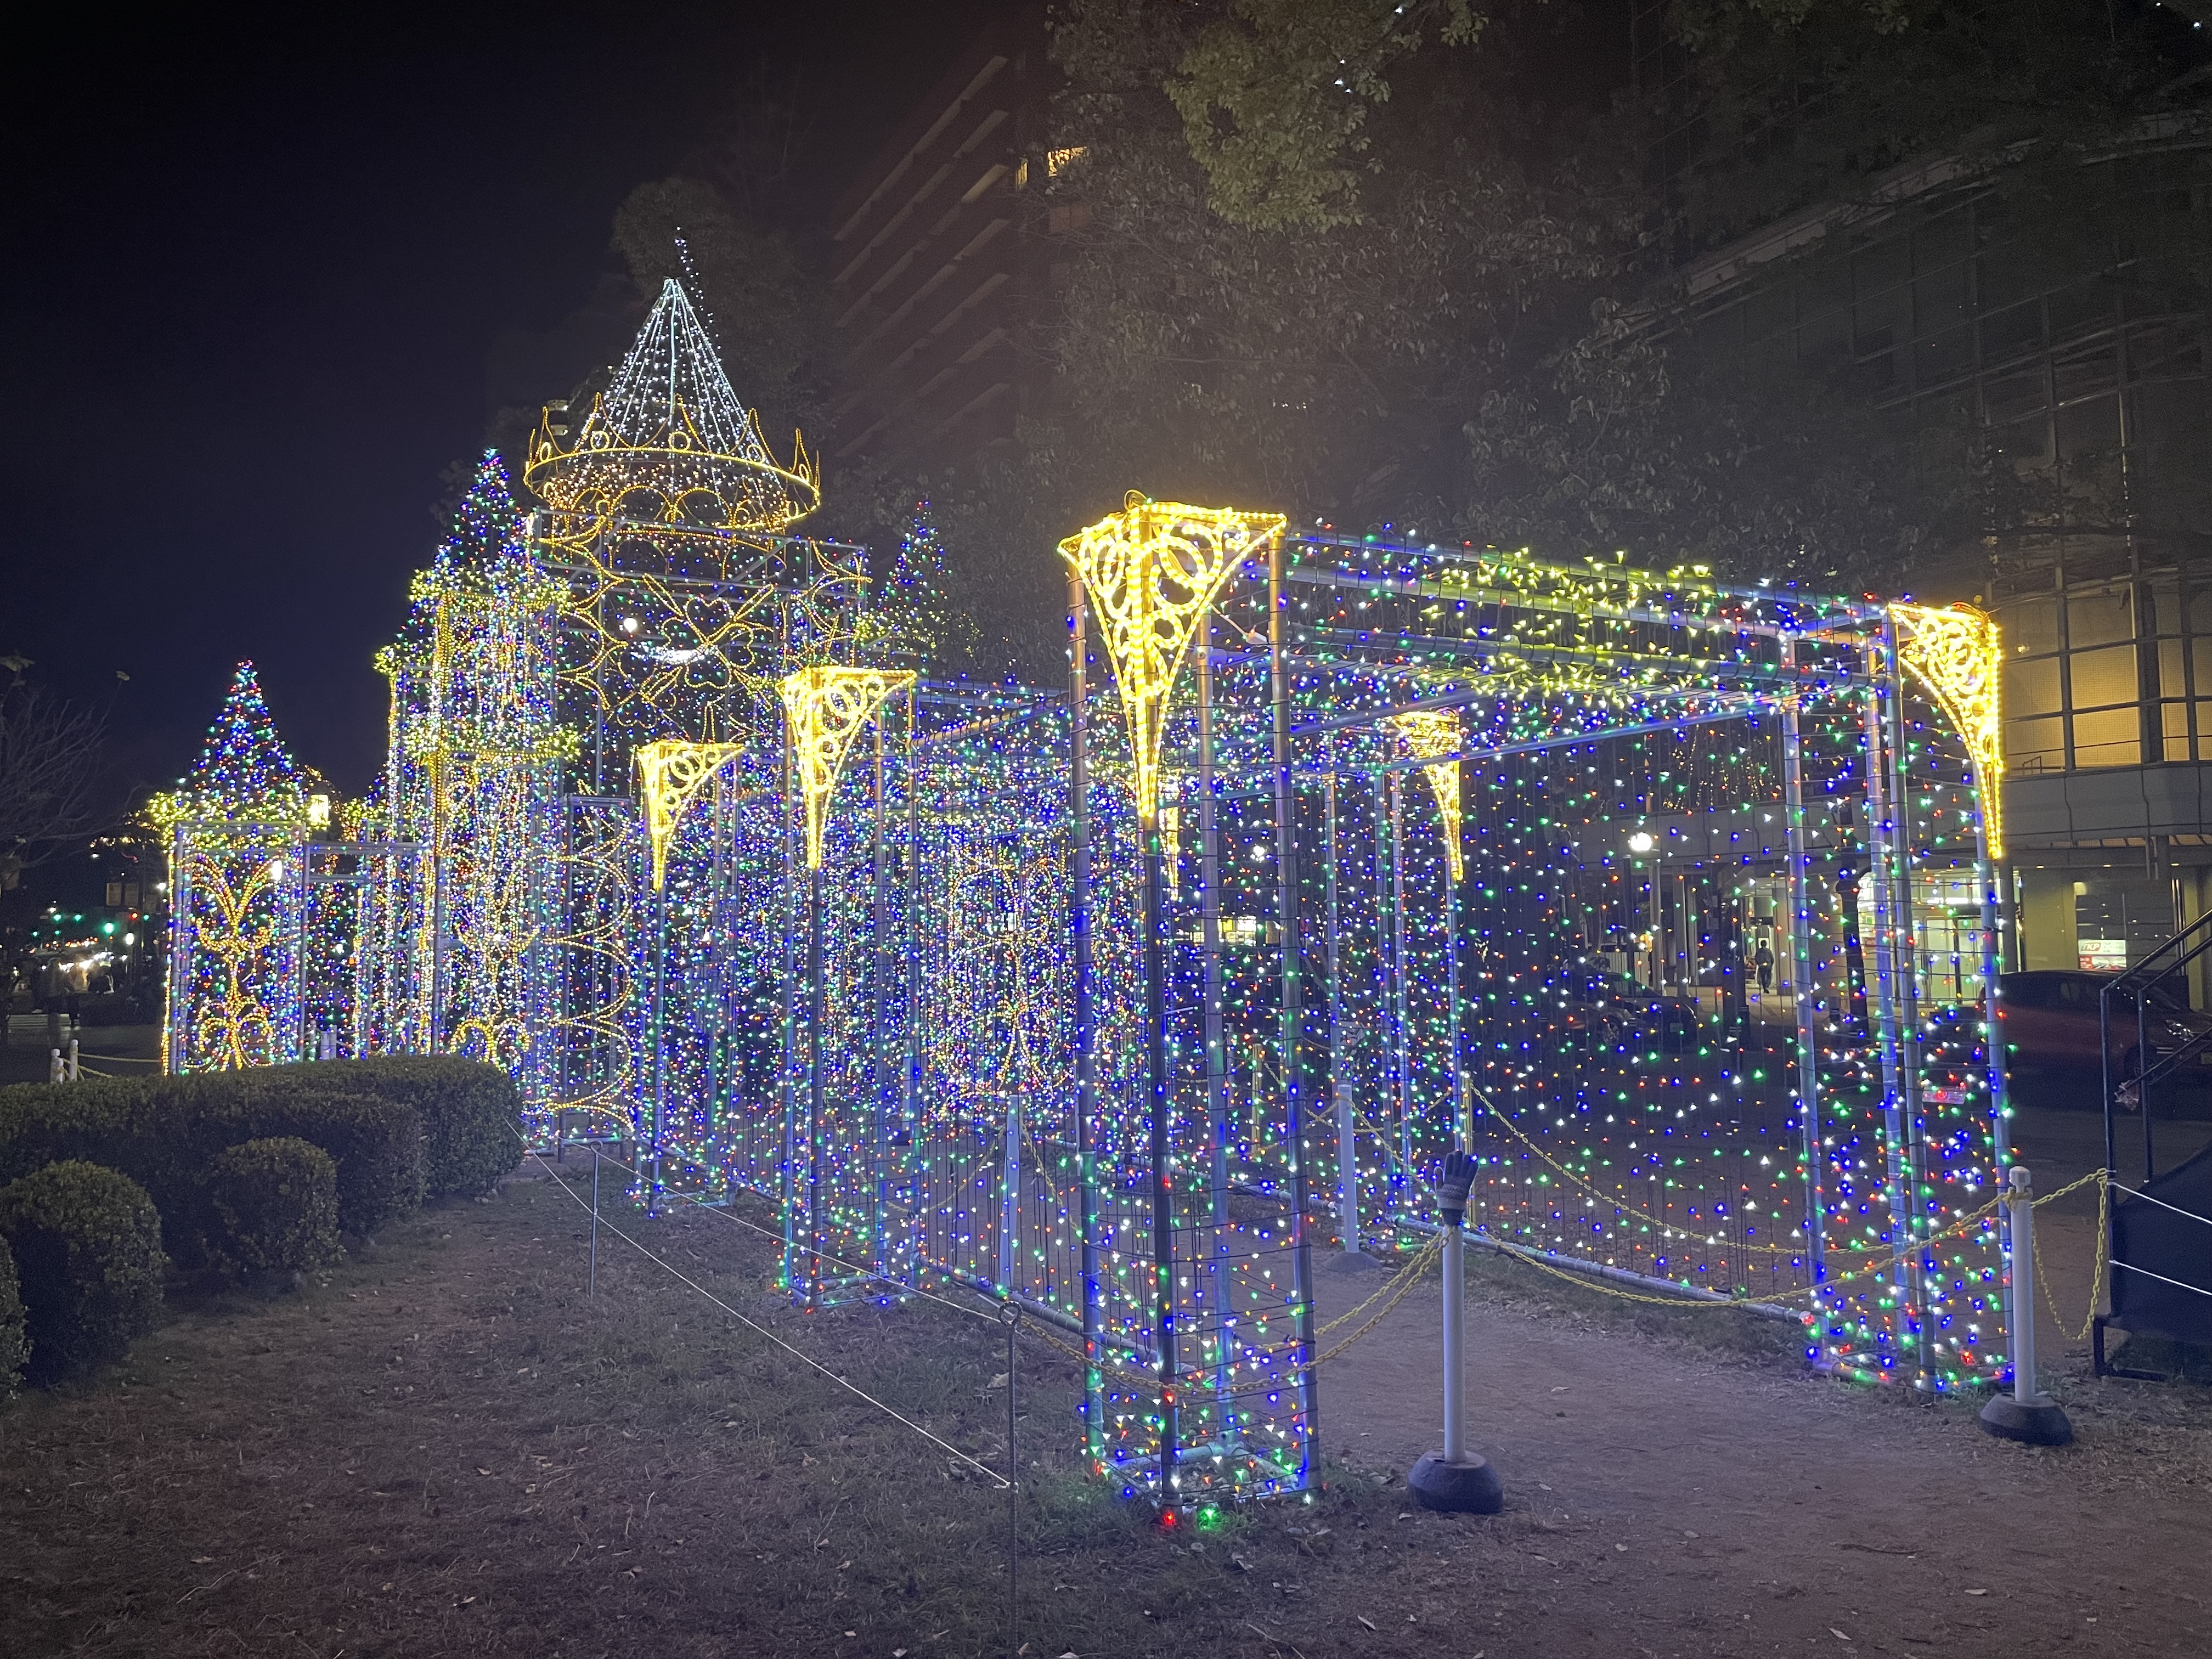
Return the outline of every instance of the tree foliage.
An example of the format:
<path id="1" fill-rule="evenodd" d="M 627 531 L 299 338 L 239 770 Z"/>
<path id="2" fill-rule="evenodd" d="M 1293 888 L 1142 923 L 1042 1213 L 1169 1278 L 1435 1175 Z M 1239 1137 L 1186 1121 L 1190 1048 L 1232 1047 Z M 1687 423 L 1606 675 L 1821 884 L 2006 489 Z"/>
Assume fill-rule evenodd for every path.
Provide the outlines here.
<path id="1" fill-rule="evenodd" d="M 10 684 L 0 690 L 0 888 L 13 887 L 20 872 L 87 840 L 106 826 L 114 816 L 99 790 L 106 718 L 99 709 L 58 700 L 46 688 L 26 678 L 19 668 Z"/>
<path id="2" fill-rule="evenodd" d="M 1412 5 L 1383 0 L 1230 0 L 1226 15 L 1200 29 L 1162 85 L 1182 119 L 1188 147 L 1208 177 L 1210 206 L 1227 222 L 1255 229 L 1333 228 L 1360 221 L 1358 158 L 1369 152 L 1368 113 L 1392 95 L 1386 71 L 1392 60 L 1419 51 L 1432 21 L 1443 42 L 1464 45 L 1477 37 L 1483 21 L 1468 0 L 1431 0 Z"/>

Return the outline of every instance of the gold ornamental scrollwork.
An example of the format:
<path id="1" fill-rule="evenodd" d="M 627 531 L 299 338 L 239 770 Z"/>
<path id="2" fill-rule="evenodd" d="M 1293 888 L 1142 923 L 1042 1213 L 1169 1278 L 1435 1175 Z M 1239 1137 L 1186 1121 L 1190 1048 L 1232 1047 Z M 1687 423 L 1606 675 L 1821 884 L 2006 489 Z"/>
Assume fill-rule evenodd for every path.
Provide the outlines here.
<path id="1" fill-rule="evenodd" d="M 1899 603 L 1888 607 L 1900 639 L 1899 659 L 1926 684 L 1953 722 L 1969 752 L 1990 859 L 2003 857 L 2002 704 L 1999 680 L 2002 655 L 1999 627 L 1990 616 L 1963 603 L 1947 609 Z"/>
<path id="2" fill-rule="evenodd" d="M 1060 543 L 1060 551 L 1079 575 L 1107 648 L 1129 728 L 1137 811 L 1148 830 L 1158 822 L 1161 752 L 1170 694 L 1202 619 L 1245 559 L 1274 544 L 1287 526 L 1282 514 L 1243 512 L 1152 501 L 1133 490 L 1121 509 Z"/>
<path id="3" fill-rule="evenodd" d="M 643 745 L 636 752 L 641 799 L 650 850 L 653 886 L 657 892 L 665 886 L 668 850 L 685 811 L 715 774 L 743 754 L 742 745 L 723 743 L 700 743 L 670 738 Z"/>
<path id="4" fill-rule="evenodd" d="M 912 690 L 918 681 L 914 672 L 819 665 L 795 671 L 780 684 L 796 776 L 805 812 L 807 869 L 820 869 L 830 804 L 848 751 L 855 738 L 890 697 Z"/>
<path id="5" fill-rule="evenodd" d="M 1411 756 L 1432 762 L 1423 768 L 1438 805 L 1451 880 L 1456 884 L 1463 877 L 1462 783 L 1458 757 L 1464 744 L 1462 721 L 1457 710 L 1413 709 L 1392 715 L 1391 722 Z"/>

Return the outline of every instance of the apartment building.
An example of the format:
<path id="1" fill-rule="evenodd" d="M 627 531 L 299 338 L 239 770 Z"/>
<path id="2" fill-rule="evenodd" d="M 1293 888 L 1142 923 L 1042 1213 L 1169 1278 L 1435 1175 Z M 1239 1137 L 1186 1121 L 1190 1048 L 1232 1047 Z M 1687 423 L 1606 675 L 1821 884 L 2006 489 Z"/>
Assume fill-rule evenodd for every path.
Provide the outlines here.
<path id="1" fill-rule="evenodd" d="M 832 283 L 840 327 L 847 341 L 830 455 L 842 462 L 898 448 L 905 458 L 932 465 L 971 459 L 1012 438 L 1017 418 L 1037 394 L 1036 353 L 1028 349 L 1048 273 L 1040 257 L 1042 204 L 1030 187 L 1033 170 L 1051 165 L 1042 146 L 1051 77 L 1042 5 L 1007 5 L 975 37 L 831 208 Z"/>
<path id="2" fill-rule="evenodd" d="M 1963 179 L 1942 159 L 1896 170 L 1859 201 L 1807 208 L 1682 268 L 1697 349 L 1771 354 L 1911 422 L 1967 423 L 1991 461 L 1985 537 L 1922 598 L 1980 600 L 1997 616 L 2005 643 L 2006 812 L 2017 926 L 2008 952 L 2013 967 L 2121 966 L 2212 906 L 2212 390 L 2207 384 L 2207 311 L 2190 271 L 2207 269 L 2212 210 L 2196 166 L 2212 130 L 2179 116 L 2111 156 L 2086 163 L 2064 192 L 2009 192 Z"/>

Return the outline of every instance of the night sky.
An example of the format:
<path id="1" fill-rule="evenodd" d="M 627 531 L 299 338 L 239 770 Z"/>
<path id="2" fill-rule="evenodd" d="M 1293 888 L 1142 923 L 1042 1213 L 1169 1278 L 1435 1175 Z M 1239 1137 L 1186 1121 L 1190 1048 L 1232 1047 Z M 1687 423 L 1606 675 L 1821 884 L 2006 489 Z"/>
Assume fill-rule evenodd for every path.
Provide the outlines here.
<path id="1" fill-rule="evenodd" d="M 165 785 L 191 763 L 236 659 L 255 659 L 280 728 L 295 752 L 350 794 L 369 786 L 383 744 L 384 687 L 369 659 L 403 621 L 406 584 L 441 533 L 431 514 L 446 465 L 480 449 L 494 409 L 558 396 L 623 343 L 604 324 L 611 213 L 633 185 L 673 172 L 714 131 L 762 60 L 812 89 L 819 114 L 811 164 L 825 198 L 841 186 L 973 33 L 979 5 L 851 0 L 837 7 L 717 5 L 404 13 L 146 15 L 83 9 L 10 51 L 5 445 L 12 507 L 0 526 L 0 646 L 74 696 L 112 696 L 117 781 Z"/>

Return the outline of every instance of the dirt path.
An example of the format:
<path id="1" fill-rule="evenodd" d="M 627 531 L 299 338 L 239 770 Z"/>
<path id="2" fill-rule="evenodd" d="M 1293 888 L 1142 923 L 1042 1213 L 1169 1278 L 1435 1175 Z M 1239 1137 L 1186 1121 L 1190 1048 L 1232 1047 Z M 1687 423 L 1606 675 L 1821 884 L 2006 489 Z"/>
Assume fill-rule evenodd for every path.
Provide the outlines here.
<path id="1" fill-rule="evenodd" d="M 1897 1392 L 1858 1389 L 1769 1364 L 1730 1364 L 1562 1310 L 1510 1305 L 1493 1287 L 1529 1270 L 1499 1262 L 1471 1297 L 1468 1392 L 1476 1449 L 1498 1468 L 1513 1510 L 1573 1529 L 1551 1592 L 1575 1638 L 1517 1628 L 1513 1607 L 1486 1608 L 1474 1623 L 1496 1630 L 1507 1653 L 1615 1650 L 1666 1654 L 1885 1651 L 2203 1653 L 2211 1645 L 2212 1417 L 2203 1401 L 2123 1383 L 2063 1385 L 2082 1443 L 2060 1452 L 2017 1448 L 1984 1436 L 1966 1405 L 1915 1406 Z M 1336 1366 L 1322 1405 L 1324 1447 L 1355 1464 L 1399 1473 L 1437 1441 L 1441 1309 L 1426 1286 Z M 1323 1272 L 1316 1310 L 1326 1319 L 1357 1301 L 1373 1280 Z"/>
<path id="2" fill-rule="evenodd" d="M 723 1214 L 619 1220 L 704 1289 L 902 1413 L 860 1402 L 610 1237 L 587 1298 L 585 1221 L 568 1192 L 527 1179 L 495 1202 L 439 1209 L 298 1295 L 184 1310 L 95 1389 L 24 1399 L 0 1419 L 0 1655 L 444 1658 L 468 1656 L 957 1659 L 1006 1652 L 1008 1498 L 988 1474 L 1006 1460 L 1004 1334 L 994 1321 L 927 1302 L 799 1316 L 769 1289 L 774 1249 Z M 1491 1520 L 1432 1516 L 1411 1506 L 1396 1477 L 1434 1436 L 1437 1310 L 1425 1289 L 1322 1378 L 1325 1488 L 1312 1501 L 1253 1506 L 1197 1533 L 1151 1522 L 1079 1472 L 1076 1373 L 1048 1346 L 1024 1348 L 1019 1364 L 1021 1636 L 1030 1659 L 1437 1655 L 1454 1659 L 1846 1653 L 2203 1653 L 2209 1443 L 2200 1391 L 2111 1386 L 2075 1405 L 2081 1448 L 2027 1454 L 1982 1437 L 1961 1410 L 1920 1407 L 1806 1376 L 1751 1341 L 1741 1363 L 1611 1325 L 1623 1306 L 1498 1263 L 1477 1271 L 1472 1395 L 1481 1444 L 1504 1472 L 1510 1507 Z M 1328 1275 L 1324 1315 L 1366 1288 Z"/>

